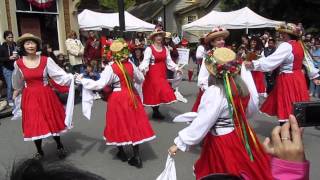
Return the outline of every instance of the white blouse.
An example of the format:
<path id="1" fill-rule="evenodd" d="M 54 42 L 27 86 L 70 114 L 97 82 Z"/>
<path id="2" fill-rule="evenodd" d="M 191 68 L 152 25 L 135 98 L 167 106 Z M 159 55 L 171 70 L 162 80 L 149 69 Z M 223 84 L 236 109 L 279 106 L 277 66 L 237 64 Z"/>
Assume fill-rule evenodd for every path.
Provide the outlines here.
<path id="1" fill-rule="evenodd" d="M 262 57 L 259 59 L 255 61 L 253 61 L 254 69 L 254 70 L 258 71 L 267 72 L 272 71 L 277 68 L 280 67 L 280 73 L 292 73 L 293 67 L 294 56 L 292 52 L 292 45 L 286 42 L 282 42 L 279 46 L 274 53 L 267 57 Z M 312 62 L 312 59 L 305 57 L 303 64 L 307 67 L 307 71 L 310 78 L 311 79 L 317 78 L 319 76 L 318 72 L 320 71 L 316 68 L 315 68 Z"/>
<path id="2" fill-rule="evenodd" d="M 47 64 L 43 73 L 43 77 L 44 83 L 46 86 L 48 83 L 48 76 L 58 84 L 62 86 L 69 86 L 69 91 L 66 108 L 66 112 L 65 123 L 68 128 L 72 128 L 72 121 L 74 105 L 74 76 L 71 74 L 66 73 L 65 71 L 56 64 L 52 58 L 48 57 L 47 60 Z M 20 91 L 24 88 L 28 86 L 27 85 L 24 80 L 22 71 L 21 70 L 15 62 L 14 65 L 14 69 L 12 79 L 13 88 Z"/>
<path id="3" fill-rule="evenodd" d="M 187 151 L 190 146 L 197 144 L 210 132 L 212 134 L 216 136 L 224 135 L 229 133 L 233 131 L 234 127 L 229 113 L 228 104 L 224 91 L 220 88 L 213 85 L 209 87 L 204 93 L 199 106 L 198 113 L 192 113 L 194 114 L 186 113 L 179 116 L 174 119 L 175 122 L 182 121 L 186 119 L 192 119 L 192 123 L 187 127 L 179 132 L 177 137 L 175 138 L 174 142 L 181 151 Z M 242 69 L 241 76 L 248 88 L 250 93 L 250 99 L 249 104 L 247 108 L 247 116 L 252 116 L 259 112 L 258 104 L 259 104 L 258 94 L 250 71 L 246 70 L 243 64 Z M 230 126 L 224 127 L 225 124 L 229 124 Z"/>
<path id="4" fill-rule="evenodd" d="M 152 66 L 152 64 L 151 60 L 155 60 L 155 58 L 153 54 L 152 55 L 152 51 L 151 47 L 147 47 L 144 52 L 144 58 L 140 65 L 139 64 L 139 68 L 142 72 L 146 73 L 149 69 L 150 62 Z M 174 71 L 174 72 L 178 70 L 178 66 L 177 64 L 173 62 L 172 58 L 171 58 L 169 50 L 166 48 L 165 47 L 167 57 L 166 60 L 166 65 L 169 70 Z"/>
<path id="5" fill-rule="evenodd" d="M 208 87 L 208 83 L 209 73 L 205 65 L 205 56 L 202 61 L 202 62 L 198 76 L 198 79 L 197 84 L 199 88 L 203 91 L 205 91 Z"/>
<path id="6" fill-rule="evenodd" d="M 82 111 L 85 117 L 90 120 L 91 116 L 91 110 L 93 103 L 94 95 L 93 90 L 99 90 L 104 88 L 104 87 L 108 85 L 112 85 L 113 89 L 113 91 L 121 91 L 120 79 L 117 74 L 114 73 L 111 65 L 114 63 L 110 63 L 112 64 L 106 66 L 104 70 L 102 72 L 99 80 L 95 81 L 91 79 L 86 78 L 76 79 L 83 85 L 82 96 Z M 132 64 L 134 72 L 134 83 L 138 84 L 142 84 L 144 80 L 144 76 L 143 75 L 135 65 L 130 61 L 128 61 Z"/>

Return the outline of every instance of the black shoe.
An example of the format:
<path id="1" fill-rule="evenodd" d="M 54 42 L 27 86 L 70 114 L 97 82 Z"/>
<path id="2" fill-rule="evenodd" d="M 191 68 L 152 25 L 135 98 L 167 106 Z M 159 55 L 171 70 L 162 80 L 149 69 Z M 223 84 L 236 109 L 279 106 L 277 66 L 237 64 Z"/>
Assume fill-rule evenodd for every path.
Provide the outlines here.
<path id="1" fill-rule="evenodd" d="M 34 154 L 33 159 L 38 160 L 40 160 L 44 158 L 44 153 L 43 152 L 41 153 L 38 152 Z"/>
<path id="2" fill-rule="evenodd" d="M 124 151 L 118 151 L 117 156 L 116 154 L 117 158 L 118 158 L 123 162 L 129 161 L 128 160 L 127 156 Z"/>
<path id="3" fill-rule="evenodd" d="M 166 118 L 159 112 L 153 112 L 152 117 L 153 119 L 157 119 L 162 120 Z"/>
<path id="4" fill-rule="evenodd" d="M 63 148 L 58 148 L 57 150 L 57 154 L 59 158 L 60 159 L 64 159 L 67 155 L 67 151 Z"/>
<path id="5" fill-rule="evenodd" d="M 142 168 L 143 164 L 142 166 L 142 161 L 140 157 L 132 157 L 128 162 L 129 165 L 134 166 L 138 168 Z"/>

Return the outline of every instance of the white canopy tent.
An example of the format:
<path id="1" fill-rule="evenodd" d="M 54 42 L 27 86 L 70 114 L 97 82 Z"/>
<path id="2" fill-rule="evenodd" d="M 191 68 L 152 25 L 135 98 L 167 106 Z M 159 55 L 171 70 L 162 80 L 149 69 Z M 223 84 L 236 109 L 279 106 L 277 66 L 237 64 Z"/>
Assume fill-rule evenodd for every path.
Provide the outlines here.
<path id="1" fill-rule="evenodd" d="M 101 13 L 84 9 L 78 16 L 78 20 L 80 28 L 86 30 L 100 30 L 104 28 L 112 30 L 115 26 L 119 26 L 119 13 Z M 151 24 L 140 19 L 134 16 L 127 12 L 125 12 L 125 25 L 126 31 L 153 31 L 155 27 L 155 25 Z"/>
<path id="2" fill-rule="evenodd" d="M 213 27 L 221 26 L 227 29 L 244 29 L 255 28 L 274 27 L 284 22 L 279 21 L 276 21 L 265 18 L 257 14 L 247 7 L 234 11 L 228 12 L 223 12 L 213 11 L 201 18 L 191 23 L 182 26 L 182 30 L 185 31 L 211 31 Z"/>

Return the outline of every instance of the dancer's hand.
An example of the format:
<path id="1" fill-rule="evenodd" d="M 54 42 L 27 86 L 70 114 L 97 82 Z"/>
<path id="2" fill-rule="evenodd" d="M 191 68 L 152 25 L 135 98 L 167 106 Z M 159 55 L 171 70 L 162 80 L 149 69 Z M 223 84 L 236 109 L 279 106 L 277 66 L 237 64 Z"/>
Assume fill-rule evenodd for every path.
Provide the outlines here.
<path id="1" fill-rule="evenodd" d="M 178 150 L 178 147 L 176 145 L 172 145 L 174 146 L 171 146 L 168 150 L 170 156 L 175 156 Z"/>
<path id="2" fill-rule="evenodd" d="M 248 70 L 250 70 L 254 69 L 253 63 L 250 61 L 245 61 L 243 62 L 245 66 Z"/>
<path id="3" fill-rule="evenodd" d="M 303 162 L 306 160 L 305 157 L 304 149 L 302 141 L 302 129 L 299 128 L 296 118 L 292 115 L 290 115 L 289 118 L 289 122 L 286 122 L 282 127 L 278 126 L 273 129 L 271 139 L 270 141 L 270 138 L 266 138 L 263 144 L 266 151 L 267 152 L 272 155 L 280 159 L 297 162 Z"/>
<path id="4" fill-rule="evenodd" d="M 81 84 L 81 81 L 83 77 L 81 77 L 83 76 L 77 73 L 76 72 L 74 76 L 75 80 L 76 85 L 77 84 Z"/>

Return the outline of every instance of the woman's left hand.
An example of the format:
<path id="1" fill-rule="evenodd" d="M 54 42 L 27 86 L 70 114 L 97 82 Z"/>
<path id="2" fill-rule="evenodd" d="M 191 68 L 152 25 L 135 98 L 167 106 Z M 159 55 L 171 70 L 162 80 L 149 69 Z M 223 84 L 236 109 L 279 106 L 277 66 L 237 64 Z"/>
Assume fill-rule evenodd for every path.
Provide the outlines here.
<path id="1" fill-rule="evenodd" d="M 175 156 L 178 150 L 178 147 L 175 145 L 171 146 L 168 150 L 168 151 L 170 155 L 171 156 Z"/>

